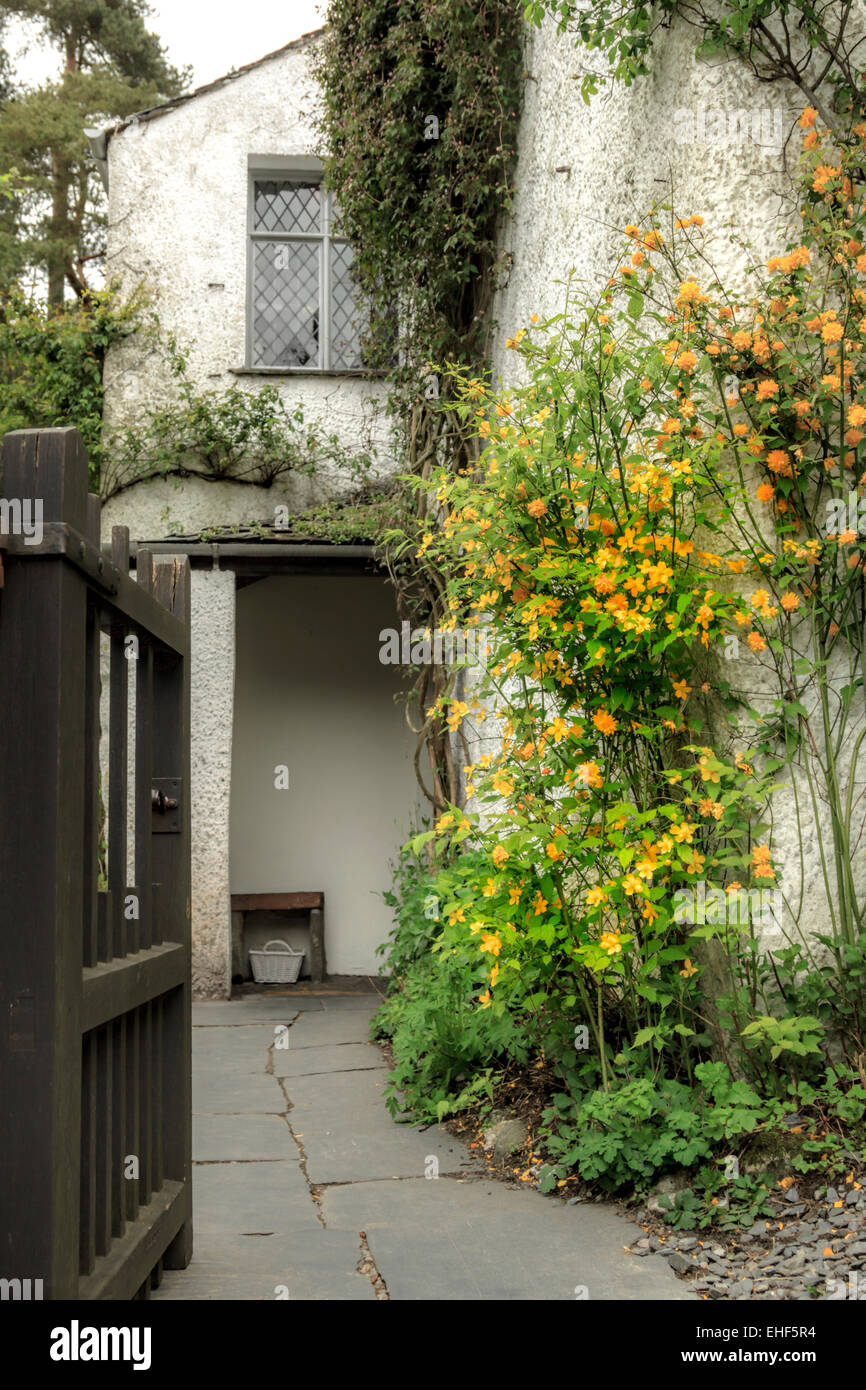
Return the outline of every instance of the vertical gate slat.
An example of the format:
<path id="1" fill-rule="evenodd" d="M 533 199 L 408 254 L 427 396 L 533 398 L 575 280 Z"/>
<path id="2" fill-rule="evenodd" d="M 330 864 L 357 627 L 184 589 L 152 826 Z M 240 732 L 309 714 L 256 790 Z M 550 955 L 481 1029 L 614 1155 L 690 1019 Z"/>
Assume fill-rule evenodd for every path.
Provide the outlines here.
<path id="1" fill-rule="evenodd" d="M 99 764 L 100 712 L 100 615 L 98 605 L 92 600 L 88 605 L 85 651 L 85 719 L 82 731 L 85 761 L 84 858 L 83 965 L 88 966 L 96 964 L 98 957 L 98 888 L 100 825 Z M 85 533 L 88 540 L 98 547 L 100 540 L 100 518 L 101 504 L 98 496 L 88 495 L 86 500 Z"/>
<path id="2" fill-rule="evenodd" d="M 153 1062 L 152 1071 L 152 1183 L 154 1191 L 159 1191 L 162 1186 L 164 1173 L 163 1152 L 163 1071 L 163 998 L 157 998 L 153 1004 L 152 1020 L 153 1026 L 152 1049 Z"/>
<path id="3" fill-rule="evenodd" d="M 123 1015 L 112 1022 L 112 1113 L 113 1117 L 112 1138 L 111 1181 L 112 1231 L 113 1238 L 121 1237 L 125 1227 L 124 1161 L 128 1151 L 126 1146 L 127 1124 L 127 1099 L 126 1040 L 127 1016 Z"/>
<path id="4" fill-rule="evenodd" d="M 115 622 L 112 627 L 110 650 L 109 701 L 109 827 L 109 856 L 108 879 L 114 909 L 114 932 L 113 949 L 120 958 L 126 954 L 125 890 L 127 877 L 127 832 L 129 679 L 130 663 L 127 656 L 125 627 Z M 129 569 L 129 540 L 127 527 L 112 527 L 112 563 L 125 575 Z"/>
<path id="5" fill-rule="evenodd" d="M 102 962 L 112 961 L 114 955 L 113 942 L 113 897 L 111 892 L 99 892 L 98 897 L 97 910 L 97 959 Z"/>
<path id="6" fill-rule="evenodd" d="M 154 663 L 152 642 L 148 638 L 140 642 L 136 687 L 135 792 L 135 859 L 136 879 L 141 891 L 139 930 L 139 949 L 147 949 L 152 943 L 152 852 L 153 720 Z M 153 589 L 153 557 L 150 551 L 142 549 L 137 552 L 136 563 L 137 584 L 149 595 Z"/>
<path id="7" fill-rule="evenodd" d="M 152 1130 L 151 1107 L 152 1103 L 151 1084 L 152 1053 L 151 1018 L 152 1004 L 148 1002 L 140 1007 L 139 1088 L 140 1117 L 139 1126 L 140 1181 L 139 1186 L 139 1203 L 144 1206 L 149 1202 L 152 1190 L 151 1156 Z"/>
<path id="8" fill-rule="evenodd" d="M 190 699 L 189 648 L 184 659 L 161 663 L 155 693 L 155 770 L 159 776 L 178 778 L 181 834 L 160 833 L 153 836 L 153 877 L 159 882 L 160 938 L 184 943 L 188 961 L 191 953 L 191 896 L 189 846 L 190 828 L 190 760 L 189 719 Z M 189 984 L 162 998 L 162 1147 L 165 1178 L 191 1183 L 191 999 Z M 173 559 L 157 564 L 154 593 L 188 628 L 190 613 L 190 574 L 187 560 Z M 192 1252 L 192 1221 L 188 1221 L 164 1254 L 165 1269 L 185 1268 Z"/>
<path id="9" fill-rule="evenodd" d="M 138 1163 L 140 1159 L 139 1134 L 139 1011 L 133 1010 L 127 1014 L 126 1081 L 126 1146 L 124 1180 L 124 1208 L 127 1221 L 134 1221 L 137 1215 L 139 1199 L 139 1178 L 127 1175 L 126 1165 L 131 1157 Z"/>
<path id="10" fill-rule="evenodd" d="M 82 1059 L 80 1188 L 79 1252 L 80 1273 L 85 1276 L 93 1270 L 95 1257 L 96 1156 L 97 1146 L 97 1091 L 96 1074 L 97 1058 L 94 1032 L 89 1032 L 82 1038 Z"/>
<path id="11" fill-rule="evenodd" d="M 85 644 L 85 718 L 82 732 L 85 762 L 85 791 L 83 837 L 84 899 L 83 924 L 83 965 L 94 966 L 98 958 L 98 867 L 99 845 L 99 749 L 100 631 L 98 610 L 89 604 Z"/>
<path id="12" fill-rule="evenodd" d="M 0 728 L 0 897 L 6 929 L 0 938 L 0 1003 L 8 1044 L 0 1048 L 0 1094 L 3 1098 L 2 1153 L 2 1197 L 15 1219 L 3 1228 L 5 1272 L 44 1278 L 45 1299 L 75 1299 L 78 1295 L 80 1181 L 81 1057 L 80 1009 L 83 893 L 81 810 L 84 804 L 84 691 L 83 644 L 86 625 L 87 585 L 82 574 L 66 562 L 8 555 L 0 606 L 0 668 L 18 695 L 4 700 Z M 16 431 L 5 436 L 0 464 L 0 496 L 9 499 L 36 498 L 42 502 L 44 525 L 59 522 L 83 532 L 86 526 L 87 458 L 76 430 Z"/>
<path id="13" fill-rule="evenodd" d="M 95 1204 L 95 1252 L 97 1257 L 107 1255 L 112 1237 L 112 1196 L 111 1191 L 113 1142 L 112 1071 L 113 1055 L 111 1041 L 111 1025 L 106 1025 L 98 1030 L 96 1038 L 96 1122 L 97 1126 Z"/>

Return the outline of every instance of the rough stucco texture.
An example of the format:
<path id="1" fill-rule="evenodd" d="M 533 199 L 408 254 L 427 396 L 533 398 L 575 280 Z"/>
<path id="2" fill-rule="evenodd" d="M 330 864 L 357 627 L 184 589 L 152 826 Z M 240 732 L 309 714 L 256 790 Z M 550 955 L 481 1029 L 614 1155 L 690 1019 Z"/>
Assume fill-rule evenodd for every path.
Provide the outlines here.
<path id="1" fill-rule="evenodd" d="M 515 356 L 504 351 L 504 342 L 536 312 L 542 319 L 563 310 L 565 296 L 564 282 L 570 271 L 594 293 L 620 261 L 613 258 L 625 224 L 644 225 L 649 206 L 673 199 L 678 215 L 703 214 L 715 264 L 725 279 L 742 279 L 743 255 L 726 235 L 730 225 L 761 254 L 779 220 L 782 156 L 775 134 L 788 134 L 805 101 L 786 84 L 759 85 L 741 63 L 697 61 L 694 56 L 695 31 L 680 22 L 659 34 L 653 52 L 651 73 L 630 87 L 604 87 L 587 106 L 580 97 L 580 76 L 589 63 L 550 21 L 529 36 L 526 53 L 527 77 L 518 143 L 517 195 L 503 245 L 513 254 L 513 269 L 494 311 L 500 327 L 494 363 L 506 377 L 514 371 Z M 765 113 L 760 141 L 741 137 L 737 112 Z M 726 135 L 735 139 L 719 144 L 717 110 L 724 114 Z"/>
<path id="2" fill-rule="evenodd" d="M 529 40 L 526 52 L 527 83 L 519 134 L 515 208 L 503 234 L 503 245 L 513 256 L 511 273 L 494 306 L 498 327 L 494 353 L 494 376 L 508 383 L 520 379 L 519 358 L 505 349 L 505 341 L 536 312 L 541 320 L 564 310 L 566 280 L 573 270 L 577 294 L 597 295 L 621 261 L 622 228 L 630 222 L 643 227 L 651 204 L 673 201 L 677 216 L 703 215 L 709 260 L 728 286 L 745 287 L 747 264 L 764 261 L 798 236 L 796 215 L 785 230 L 792 203 L 782 148 L 806 100 L 786 83 L 760 84 L 739 61 L 698 61 L 694 55 L 696 32 L 679 21 L 656 38 L 650 75 L 627 88 L 611 85 L 586 105 L 580 98 L 580 76 L 589 63 L 549 20 Z M 793 791 L 790 785 L 778 792 L 773 809 L 774 858 L 781 864 L 787 897 L 804 930 L 830 931 L 820 852 L 825 856 L 831 884 L 834 880 L 832 835 L 825 824 L 819 842 L 809 819 L 804 788 L 799 787 L 806 845 L 801 849 Z M 776 693 L 770 678 L 745 655 L 735 675 L 757 702 Z M 483 725 L 472 755 L 489 750 L 491 729 Z M 706 264 L 694 267 L 702 284 L 713 278 Z M 783 945 L 780 932 L 764 932 L 768 946 Z M 794 162 L 799 143 L 795 134 L 789 150 L 789 164 Z M 864 5 L 854 6 L 858 24 L 863 23 Z M 854 868 L 859 881 L 865 876 L 862 861 Z"/>
<path id="3" fill-rule="evenodd" d="M 381 470 L 389 471 L 389 427 L 381 405 L 387 392 L 382 381 L 301 373 L 283 377 L 234 375 L 231 369 L 245 366 L 247 282 L 247 194 L 250 167 L 272 159 L 308 158 L 317 154 L 313 121 L 316 93 L 308 72 L 310 45 L 304 45 L 269 60 L 236 79 L 151 120 L 128 126 L 110 139 L 108 150 L 110 188 L 107 271 L 128 292 L 145 285 L 164 331 L 173 334 L 187 355 L 189 380 L 200 390 L 236 387 L 252 392 L 272 384 L 290 406 L 302 405 L 306 420 L 320 422 L 349 449 L 377 448 Z M 167 533 L 174 523 L 187 528 L 273 519 L 274 507 L 287 501 L 294 510 L 345 491 L 352 482 L 326 463 L 312 480 L 296 476 L 270 490 L 230 484 L 207 497 L 211 485 L 160 480 L 136 488 L 137 530 L 150 538 Z M 163 358 L 141 338 L 134 337 L 111 350 L 105 371 L 107 423 L 134 418 L 145 407 L 164 404 L 173 387 Z"/>
<path id="4" fill-rule="evenodd" d="M 192 883 L 193 988 L 197 995 L 218 998 L 228 994 L 230 987 L 230 903 L 228 847 L 231 770 L 231 742 L 235 660 L 235 580 L 233 572 L 193 570 L 191 591 L 192 653 L 191 663 Z"/>

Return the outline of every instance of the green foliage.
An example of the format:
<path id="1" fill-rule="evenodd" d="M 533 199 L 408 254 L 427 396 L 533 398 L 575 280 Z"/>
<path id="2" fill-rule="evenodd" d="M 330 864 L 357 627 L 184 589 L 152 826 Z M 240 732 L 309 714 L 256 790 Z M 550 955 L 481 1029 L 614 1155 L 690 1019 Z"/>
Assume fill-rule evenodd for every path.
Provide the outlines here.
<path id="1" fill-rule="evenodd" d="M 383 895 L 386 904 L 394 910 L 395 924 L 387 941 L 377 948 L 379 954 L 386 955 L 389 969 L 399 975 L 409 966 L 426 955 L 441 930 L 439 910 L 440 899 L 436 884 L 438 874 L 431 871 L 429 863 L 414 852 L 411 843 L 401 848 L 397 864 L 393 866 L 392 889 Z"/>
<path id="2" fill-rule="evenodd" d="M 768 1200 L 772 1190 L 772 1185 L 760 1177 L 739 1176 L 726 1181 L 721 1165 L 706 1164 L 699 1168 L 693 1179 L 692 1185 L 676 1192 L 673 1196 L 661 1196 L 658 1203 L 663 1209 L 666 1223 L 679 1230 L 703 1229 L 713 1225 L 747 1228 L 759 1218 L 773 1215 L 773 1209 Z"/>
<path id="3" fill-rule="evenodd" d="M 140 319 L 138 302 L 121 303 L 114 292 L 109 290 L 52 311 L 14 291 L 0 302 L 0 435 L 12 429 L 69 426 L 78 428 L 89 453 L 92 488 L 97 489 L 103 454 L 102 427 L 103 397 L 102 370 L 107 349 L 135 331 Z"/>
<path id="4" fill-rule="evenodd" d="M 189 76 L 171 67 L 157 37 L 145 25 L 150 10 L 142 0 L 4 0 L 2 12 L 30 21 L 40 38 L 58 52 L 59 77 L 34 89 L 16 88 L 4 104 L 0 126 L 0 172 L 17 166 L 23 178 L 16 192 L 13 218 L 0 217 L 0 287 L 9 285 L 35 266 L 47 272 L 49 299 L 56 305 L 62 302 L 67 284 L 80 296 L 88 292 L 85 264 L 101 254 L 104 223 L 104 195 L 84 131 L 103 126 L 180 93 Z"/>
<path id="5" fill-rule="evenodd" d="M 695 1170 L 692 1185 L 674 1198 L 659 1198 L 671 1224 L 683 1227 L 711 1224 L 750 1224 L 760 1212 L 775 1178 L 774 1165 L 781 1155 L 785 1168 L 802 1172 L 827 1171 L 828 1162 L 843 1162 L 850 1146 L 863 1143 L 866 1088 L 828 1067 L 815 1085 L 790 1082 L 782 1097 L 764 1097 L 742 1080 L 735 1080 L 725 1064 L 709 1062 L 696 1066 L 691 1086 L 668 1078 L 647 1076 L 583 1095 L 577 1100 L 558 1093 L 544 1114 L 542 1137 L 551 1161 L 542 1172 L 541 1190 L 551 1191 L 573 1173 L 611 1192 L 634 1188 L 643 1194 L 662 1176 L 674 1170 Z M 798 1109 L 794 1130 L 790 1124 L 792 1106 Z M 740 1173 L 741 1159 L 752 1171 Z"/>
<path id="6" fill-rule="evenodd" d="M 390 995 L 374 1020 L 374 1036 L 390 1038 L 395 1062 L 384 1094 L 391 1114 L 400 1119 L 438 1121 L 492 1095 L 492 1077 L 509 1059 L 523 1064 L 529 1055 L 527 1045 L 514 1021 L 507 1014 L 477 1011 L 472 998 L 477 986 L 448 952 L 435 949 L 415 960 L 403 973 L 397 990 Z"/>
<path id="7" fill-rule="evenodd" d="M 323 503 L 289 517 L 286 540 L 293 536 L 326 541 L 333 544 L 374 543 L 379 540 L 392 515 L 393 499 L 389 492 L 371 495 L 363 490 L 359 500 L 348 502 L 338 501 Z M 366 460 L 352 458 L 352 465 L 361 468 Z"/>
<path id="8" fill-rule="evenodd" d="M 6 18 L 0 8 L 0 104 L 7 100 L 12 90 L 12 79 L 9 56 L 4 44 L 6 24 Z"/>
<path id="9" fill-rule="evenodd" d="M 730 1157 L 771 1139 L 798 1172 L 824 1171 L 863 1140 L 864 953 L 862 888 L 855 881 L 858 736 L 846 721 L 862 711 L 863 569 L 859 535 L 845 508 L 866 460 L 862 319 L 866 262 L 856 200 L 866 136 L 853 98 L 839 118 L 853 133 L 844 146 L 823 128 L 820 97 L 802 113 L 801 244 L 753 270 L 753 297 L 746 306 L 712 274 L 700 215 L 679 218 L 671 205 L 651 212 L 648 227 L 625 227 L 626 242 L 597 301 L 573 298 L 550 323 L 518 329 L 508 344 L 523 359 L 510 390 L 496 389 L 483 374 L 455 373 L 458 414 L 480 443 L 473 467 L 436 469 L 414 485 L 429 505 L 401 545 L 444 583 L 448 618 L 489 634 L 488 662 L 473 685 L 441 696 L 437 710 L 453 732 L 496 716 L 484 757 L 465 766 L 467 810 L 454 801 L 411 846 L 447 863 L 435 877 L 443 922 L 428 961 L 444 958 L 493 1030 L 505 1026 L 557 1079 L 546 1121 L 546 1191 L 576 1175 L 612 1191 L 644 1187 L 674 1167 L 694 1173 L 693 1186 L 670 1205 L 672 1223 L 751 1220 L 766 1204 L 767 1182 L 720 1171 Z M 824 891 L 817 937 L 791 853 L 784 881 L 772 842 L 774 780 L 783 769 L 793 791 L 801 858 L 816 843 Z M 766 675 L 766 698 L 740 693 L 722 664 L 736 635 Z M 407 1105 L 424 1108 L 424 1088 L 409 1055 L 426 1047 L 421 1026 L 404 1031 L 398 1071 Z M 774 894 L 774 924 L 788 944 L 767 953 L 766 923 L 738 906 L 763 889 Z M 695 914 L 695 885 L 703 881 L 719 912 Z M 465 1050 L 455 1087 L 472 1080 Z"/>
<path id="10" fill-rule="evenodd" d="M 337 434 L 328 432 L 316 421 L 306 421 L 302 404 L 289 405 L 276 386 L 266 385 L 253 392 L 233 387 L 198 391 L 188 377 L 186 357 L 172 338 L 164 345 L 175 389 L 165 405 L 141 411 L 112 430 L 105 443 L 106 467 L 103 474 L 102 495 L 107 498 L 151 478 L 168 477 L 182 478 L 197 477 L 269 488 L 290 473 L 310 475 L 322 464 L 329 463 L 345 478 L 362 482 L 369 470 L 372 456 L 345 448 Z M 158 322 L 153 318 L 149 330 L 158 338 Z"/>
<path id="11" fill-rule="evenodd" d="M 648 73 L 648 62 L 658 29 L 668 25 L 678 5 L 678 0 L 654 0 L 653 4 L 640 0 L 590 0 L 589 4 L 579 4 L 574 0 L 529 0 L 524 9 L 527 22 L 539 26 L 548 12 L 556 18 L 560 31 L 569 30 L 588 51 L 601 53 L 609 64 L 610 76 L 628 86 L 637 78 Z M 586 102 L 606 80 L 604 75 L 590 73 L 584 77 L 582 85 L 583 98 Z"/>
<path id="12" fill-rule="evenodd" d="M 810 939 L 764 952 L 754 937 L 728 942 L 734 969 L 715 1003 L 725 1035 L 743 1039 L 747 1051 L 740 1062 L 753 1073 L 762 1074 L 770 1086 L 778 1074 L 775 1064 L 779 1057 L 787 1069 L 796 1061 L 796 1074 L 804 1081 L 814 1080 L 828 1060 L 827 1039 L 849 1067 L 855 1069 L 866 1044 L 863 1027 L 866 1008 L 863 985 L 866 980 L 866 932 L 859 932 L 851 943 L 816 932 Z M 761 1005 L 770 1013 L 756 1012 Z"/>
<path id="13" fill-rule="evenodd" d="M 412 372 L 426 359 L 474 361 L 483 343 L 493 270 L 499 259 L 496 221 L 509 203 L 520 94 L 521 54 L 520 8 L 510 0 L 479 0 L 474 5 L 441 0 L 395 6 L 388 0 L 334 0 L 317 68 L 324 96 L 321 130 L 328 150 L 327 177 L 338 196 L 343 229 L 355 248 L 355 272 L 374 307 L 371 353 L 386 368 L 393 363 L 392 323 L 397 304 Z"/>
<path id="14" fill-rule="evenodd" d="M 630 1185 L 648 1186 L 656 1176 L 676 1167 L 690 1168 L 710 1159 L 722 1143 L 729 1149 L 755 1130 L 767 1114 L 767 1105 L 747 1083 L 733 1080 L 724 1064 L 710 1062 L 697 1065 L 691 1086 L 669 1078 L 645 1076 L 593 1092 L 577 1101 L 559 1093 L 545 1115 L 548 1150 L 559 1161 L 546 1172 L 542 1190 L 550 1190 L 557 1179 L 573 1169 L 579 1176 L 614 1191 Z"/>

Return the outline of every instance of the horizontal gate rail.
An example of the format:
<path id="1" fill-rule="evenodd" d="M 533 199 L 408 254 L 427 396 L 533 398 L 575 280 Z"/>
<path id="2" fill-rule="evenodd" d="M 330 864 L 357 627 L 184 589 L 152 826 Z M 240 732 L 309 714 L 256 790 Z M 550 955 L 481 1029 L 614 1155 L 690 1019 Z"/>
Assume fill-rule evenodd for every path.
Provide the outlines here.
<path id="1" fill-rule="evenodd" d="M 100 500 L 88 494 L 88 461 L 77 430 L 14 431 L 3 440 L 0 485 L 0 838 L 0 992 L 5 1034 L 0 1043 L 0 1278 L 42 1280 L 46 1299 L 121 1299 L 147 1297 L 162 1268 L 184 1268 L 191 1257 L 189 595 L 189 561 L 138 552 L 136 580 L 130 577 L 128 532 L 115 526 L 109 550 L 100 545 Z"/>
<path id="2" fill-rule="evenodd" d="M 83 970 L 81 1031 L 86 1032 L 98 1027 L 120 1014 L 126 1013 L 184 984 L 186 971 L 186 952 L 181 944 L 161 943 L 130 957 L 112 960 Z"/>

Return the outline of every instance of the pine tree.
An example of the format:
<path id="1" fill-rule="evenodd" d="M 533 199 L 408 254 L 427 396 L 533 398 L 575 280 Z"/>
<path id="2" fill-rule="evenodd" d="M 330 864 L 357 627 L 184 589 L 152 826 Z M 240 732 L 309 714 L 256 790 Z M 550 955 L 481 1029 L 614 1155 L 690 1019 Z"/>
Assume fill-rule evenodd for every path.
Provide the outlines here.
<path id="1" fill-rule="evenodd" d="M 11 68 L 7 51 L 5 45 L 5 24 L 4 15 L 0 12 L 0 106 L 8 100 L 12 93 Z"/>
<path id="2" fill-rule="evenodd" d="M 40 267 L 47 277 L 49 303 L 62 305 L 67 285 L 80 297 L 87 294 L 86 264 L 102 255 L 105 219 L 103 193 L 84 130 L 105 125 L 178 94 L 188 81 L 188 74 L 170 66 L 159 38 L 145 27 L 150 10 L 144 0 L 0 0 L 0 22 L 13 16 L 29 21 L 60 58 L 59 76 L 41 86 L 0 95 L 0 173 L 15 168 L 24 182 L 17 185 L 12 211 L 0 225 L 0 286 L 21 275 L 27 267 Z"/>

